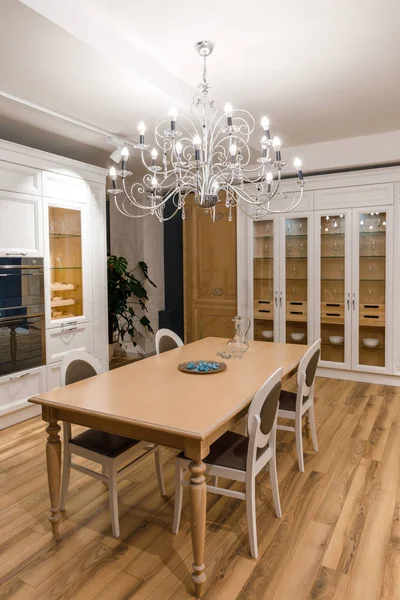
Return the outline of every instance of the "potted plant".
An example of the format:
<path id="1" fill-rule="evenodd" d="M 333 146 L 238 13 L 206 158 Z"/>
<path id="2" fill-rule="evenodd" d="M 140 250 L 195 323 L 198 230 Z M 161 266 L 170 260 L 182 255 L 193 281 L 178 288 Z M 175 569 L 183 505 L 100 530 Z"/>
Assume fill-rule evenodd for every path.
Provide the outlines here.
<path id="1" fill-rule="evenodd" d="M 147 312 L 146 303 L 148 299 L 148 294 L 143 284 L 144 280 L 157 287 L 148 275 L 148 268 L 145 262 L 140 261 L 134 269 L 128 271 L 128 262 L 126 258 L 113 255 L 108 257 L 107 266 L 108 294 L 108 332 L 110 361 L 114 352 L 115 342 L 122 342 L 126 334 L 130 336 L 132 343 L 136 347 L 138 332 L 134 324 L 139 323 L 151 333 L 154 333 L 147 315 L 137 316 L 133 305 L 138 304 L 143 311 Z"/>

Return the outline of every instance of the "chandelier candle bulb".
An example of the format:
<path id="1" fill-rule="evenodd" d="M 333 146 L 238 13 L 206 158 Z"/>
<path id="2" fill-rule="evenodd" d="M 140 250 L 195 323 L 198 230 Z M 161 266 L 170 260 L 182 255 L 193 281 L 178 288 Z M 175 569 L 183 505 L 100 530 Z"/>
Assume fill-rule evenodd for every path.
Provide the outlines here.
<path id="1" fill-rule="evenodd" d="M 236 152 L 237 152 L 237 148 L 236 144 L 232 144 L 230 148 L 231 160 L 232 164 L 233 163 L 235 162 Z"/>
<path id="2" fill-rule="evenodd" d="M 122 168 L 121 166 L 123 172 L 124 171 L 126 170 L 127 161 L 129 156 L 129 152 L 127 148 L 128 147 L 123 147 L 123 149 L 121 150 Z"/>
<path id="3" fill-rule="evenodd" d="M 176 121 L 178 112 L 176 108 L 174 106 L 170 108 L 169 112 L 171 128 L 171 131 L 175 131 Z"/>
<path id="4" fill-rule="evenodd" d="M 176 154 L 177 154 L 179 158 L 182 152 L 182 144 L 179 140 L 176 144 L 175 148 L 176 150 Z"/>
<path id="5" fill-rule="evenodd" d="M 266 179 L 267 185 L 267 189 L 268 195 L 271 191 L 271 187 L 273 179 L 273 175 L 270 171 L 268 173 L 267 171 Z"/>
<path id="6" fill-rule="evenodd" d="M 112 189 L 115 190 L 116 188 L 116 176 L 117 178 L 116 169 L 113 167 L 111 167 L 109 171 L 109 175 L 112 181 Z"/>
<path id="7" fill-rule="evenodd" d="M 225 114 L 227 118 L 227 125 L 230 127 L 232 127 L 232 113 L 233 109 L 231 104 L 229 103 L 228 102 L 225 106 Z"/>
<path id="8" fill-rule="evenodd" d="M 276 136 L 275 136 L 272 143 L 276 154 L 276 161 L 280 162 L 281 160 L 281 144 L 280 139 Z"/>
<path id="9" fill-rule="evenodd" d="M 299 158 L 295 158 L 294 161 L 294 166 L 296 169 L 298 175 L 298 179 L 303 180 L 302 163 L 300 159 Z"/>
<path id="10" fill-rule="evenodd" d="M 261 124 L 264 131 L 265 136 L 268 141 L 270 139 L 270 135 L 269 126 L 270 126 L 268 118 L 264 116 L 261 120 Z"/>
<path id="11" fill-rule="evenodd" d="M 200 161 L 200 154 L 201 144 L 201 140 L 199 135 L 195 135 L 193 139 L 193 143 L 195 150 L 195 161 Z"/>
<path id="12" fill-rule="evenodd" d="M 262 139 L 261 140 L 262 154 L 262 158 L 267 158 L 267 153 L 268 141 L 266 136 L 264 135 Z"/>
<path id="13" fill-rule="evenodd" d="M 146 128 L 144 122 L 140 122 L 138 126 L 138 130 L 140 138 L 139 141 L 140 144 L 144 144 L 145 134 Z"/>
<path id="14" fill-rule="evenodd" d="M 155 166 L 158 154 L 157 150 L 154 147 L 151 152 L 152 164 L 152 166 Z"/>

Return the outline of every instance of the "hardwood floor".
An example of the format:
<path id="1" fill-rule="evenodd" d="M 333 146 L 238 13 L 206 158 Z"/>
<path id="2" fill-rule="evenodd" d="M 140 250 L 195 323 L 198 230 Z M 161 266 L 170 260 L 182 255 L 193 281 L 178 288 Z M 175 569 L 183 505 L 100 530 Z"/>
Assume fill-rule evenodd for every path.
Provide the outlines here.
<path id="1" fill-rule="evenodd" d="M 298 471 L 293 433 L 278 431 L 278 468 L 283 516 L 280 520 L 275 517 L 267 472 L 258 477 L 257 515 L 260 557 L 256 562 L 249 555 L 244 501 L 208 494 L 206 553 L 208 579 L 205 600 L 400 600 L 400 388 L 318 378 L 316 386 L 316 418 L 320 452 L 315 455 L 310 440 L 305 439 L 305 473 Z M 49 505 L 45 460 L 45 426 L 39 417 L 0 432 L 0 599 L 27 600 L 183 600 L 191 597 L 191 544 L 186 490 L 180 533 L 173 537 L 172 532 L 175 451 L 163 450 L 167 498 L 159 498 L 153 455 L 128 469 L 119 484 L 121 536 L 118 540 L 112 537 L 108 511 L 108 497 L 103 483 L 72 470 L 69 497 L 58 540 L 53 538 L 47 518 Z M 243 489 L 243 484 L 225 482 L 234 489 Z"/>

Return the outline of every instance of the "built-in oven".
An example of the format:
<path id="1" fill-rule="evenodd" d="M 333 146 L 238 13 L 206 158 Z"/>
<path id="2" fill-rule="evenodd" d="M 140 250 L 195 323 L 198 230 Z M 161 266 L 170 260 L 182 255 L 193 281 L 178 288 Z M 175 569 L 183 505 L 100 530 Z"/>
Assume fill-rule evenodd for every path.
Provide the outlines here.
<path id="1" fill-rule="evenodd" d="M 8 257 L 0 259 L 0 376 L 15 372 L 40 366 L 45 364 L 45 330 L 43 258 Z"/>

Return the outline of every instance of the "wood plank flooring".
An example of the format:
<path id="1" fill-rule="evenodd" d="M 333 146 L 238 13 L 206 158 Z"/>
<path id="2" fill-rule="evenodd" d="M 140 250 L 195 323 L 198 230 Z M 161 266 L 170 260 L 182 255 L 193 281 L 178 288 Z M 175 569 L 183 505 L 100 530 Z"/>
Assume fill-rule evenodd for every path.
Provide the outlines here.
<path id="1" fill-rule="evenodd" d="M 400 600 L 400 389 L 372 384 L 364 384 L 319 378 L 316 385 L 316 416 L 320 453 L 314 454 L 310 440 L 305 438 L 305 473 L 298 471 L 293 433 L 278 431 L 278 468 L 283 518 L 278 520 L 274 514 L 268 472 L 258 477 L 257 515 L 260 557 L 256 562 L 249 555 L 244 503 L 228 497 L 208 495 L 206 554 L 208 578 L 206 600 Z M 167 498 L 159 497 L 152 455 L 126 470 L 119 484 L 119 497 L 121 536 L 118 540 L 112 537 L 108 511 L 108 498 L 104 484 L 72 470 L 69 498 L 57 541 L 52 537 L 47 519 L 49 505 L 45 461 L 45 429 L 39 417 L 0 432 L 0 600 L 183 600 L 191 597 L 191 544 L 186 491 L 180 532 L 176 537 L 171 534 L 174 484 L 174 450 L 163 449 Z M 224 482 L 233 489 L 243 489 L 243 483 Z"/>

